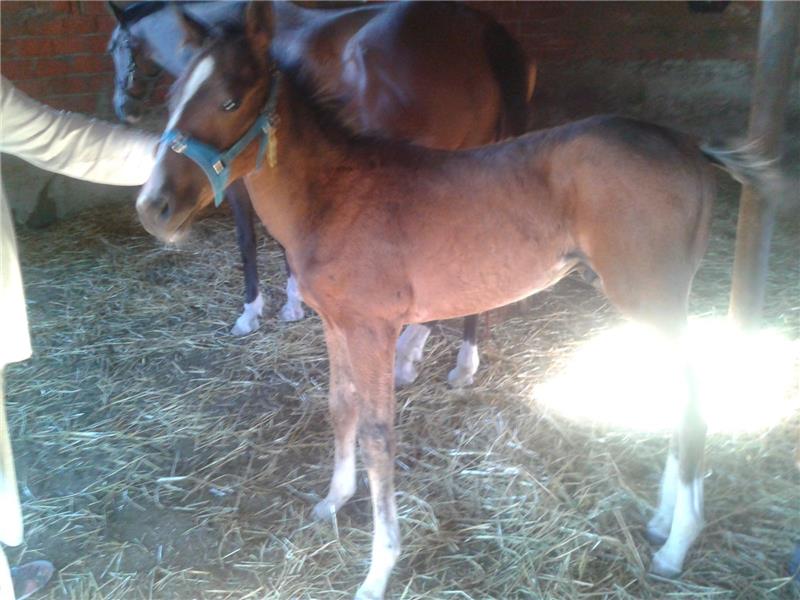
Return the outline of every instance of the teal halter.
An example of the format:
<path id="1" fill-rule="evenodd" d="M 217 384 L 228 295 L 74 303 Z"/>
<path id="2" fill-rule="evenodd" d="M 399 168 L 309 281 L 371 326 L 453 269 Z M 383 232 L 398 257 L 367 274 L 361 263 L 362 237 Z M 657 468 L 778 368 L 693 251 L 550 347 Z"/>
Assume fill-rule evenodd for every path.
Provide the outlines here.
<path id="1" fill-rule="evenodd" d="M 257 157 L 256 168 L 260 169 L 265 154 L 271 130 L 274 124 L 277 100 L 278 76 L 277 71 L 273 78 L 272 88 L 264 108 L 250 128 L 231 147 L 224 151 L 220 151 L 213 147 L 188 136 L 175 128 L 165 131 L 160 140 L 160 144 L 168 144 L 170 149 L 178 154 L 182 154 L 194 161 L 205 173 L 213 189 L 215 206 L 219 207 L 224 199 L 224 191 L 228 184 L 231 162 L 249 146 L 254 139 L 261 135 Z"/>

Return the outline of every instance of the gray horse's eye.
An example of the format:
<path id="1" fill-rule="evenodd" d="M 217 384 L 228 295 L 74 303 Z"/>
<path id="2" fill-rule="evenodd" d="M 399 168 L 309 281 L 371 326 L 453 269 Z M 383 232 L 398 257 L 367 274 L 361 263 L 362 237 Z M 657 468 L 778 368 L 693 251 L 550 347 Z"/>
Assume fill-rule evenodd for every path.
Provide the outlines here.
<path id="1" fill-rule="evenodd" d="M 241 103 L 237 100 L 231 99 L 227 99 L 222 105 L 223 110 L 230 112 L 237 110 Z"/>

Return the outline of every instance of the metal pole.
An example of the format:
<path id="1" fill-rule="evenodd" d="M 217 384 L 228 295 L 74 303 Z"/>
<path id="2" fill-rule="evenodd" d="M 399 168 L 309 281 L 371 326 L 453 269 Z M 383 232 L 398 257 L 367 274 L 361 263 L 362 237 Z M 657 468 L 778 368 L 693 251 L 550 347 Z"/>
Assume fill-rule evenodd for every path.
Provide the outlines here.
<path id="1" fill-rule="evenodd" d="M 749 122 L 748 139 L 766 158 L 780 156 L 780 136 L 783 130 L 800 23 L 800 2 L 785 2 L 770 0 L 762 4 L 756 68 Z M 757 327 L 761 316 L 768 265 L 768 258 L 775 216 L 770 204 L 760 201 L 752 189 L 745 187 L 742 192 L 738 219 L 730 310 L 731 316 L 743 327 Z"/>

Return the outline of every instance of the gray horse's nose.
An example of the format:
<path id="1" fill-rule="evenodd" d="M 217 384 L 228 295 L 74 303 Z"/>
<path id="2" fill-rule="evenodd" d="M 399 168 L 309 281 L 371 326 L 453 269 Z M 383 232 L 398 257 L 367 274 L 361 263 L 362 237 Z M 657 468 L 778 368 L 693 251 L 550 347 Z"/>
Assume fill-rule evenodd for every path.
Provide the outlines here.
<path id="1" fill-rule="evenodd" d="M 115 103 L 115 111 L 116 115 L 119 120 L 130 124 L 137 123 L 142 118 L 144 111 L 141 101 L 140 101 L 127 97 L 123 101 Z"/>

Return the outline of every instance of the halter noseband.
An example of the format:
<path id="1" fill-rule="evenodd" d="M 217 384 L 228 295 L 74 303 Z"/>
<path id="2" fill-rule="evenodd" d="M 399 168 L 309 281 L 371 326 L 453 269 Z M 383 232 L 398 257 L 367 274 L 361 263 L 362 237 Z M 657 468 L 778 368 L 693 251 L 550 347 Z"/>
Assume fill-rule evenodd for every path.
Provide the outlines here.
<path id="1" fill-rule="evenodd" d="M 222 151 L 188 136 L 175 128 L 165 131 L 160 140 L 160 144 L 168 144 L 170 149 L 178 154 L 182 154 L 189 158 L 201 168 L 209 180 L 213 190 L 215 207 L 219 207 L 224 199 L 224 191 L 228 184 L 231 163 L 261 134 L 255 168 L 260 169 L 265 154 L 272 130 L 276 124 L 276 116 L 277 92 L 280 74 L 274 71 L 272 86 L 264 108 L 249 129 L 227 150 Z M 270 156 L 270 163 L 274 162 Z"/>

